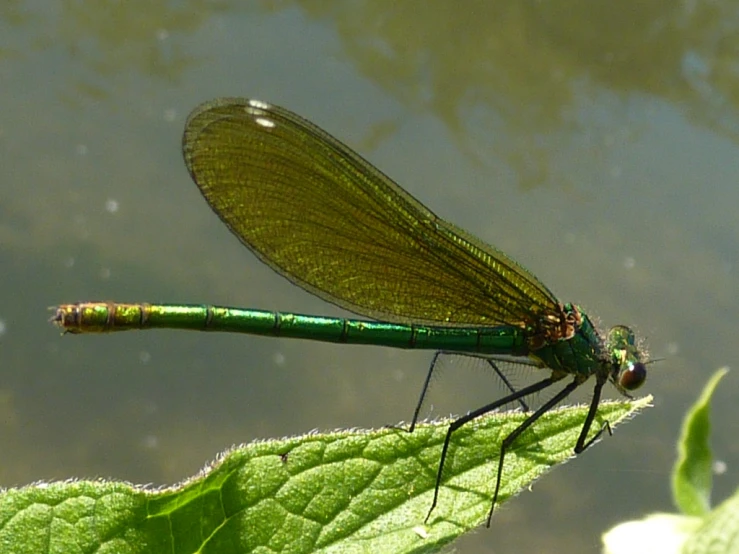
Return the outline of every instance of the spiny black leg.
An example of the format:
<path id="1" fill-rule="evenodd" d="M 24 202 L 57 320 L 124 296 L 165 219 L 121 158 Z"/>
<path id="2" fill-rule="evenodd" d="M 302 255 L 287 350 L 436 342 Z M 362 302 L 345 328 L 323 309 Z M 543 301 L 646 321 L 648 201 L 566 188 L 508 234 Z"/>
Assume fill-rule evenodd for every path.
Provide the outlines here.
<path id="1" fill-rule="evenodd" d="M 522 433 L 544 414 L 563 400 L 574 390 L 581 384 L 576 378 L 553 397 L 549 400 L 524 421 L 502 441 L 500 452 L 499 461 L 496 479 L 496 484 L 491 506 L 487 520 L 487 527 L 490 527 L 492 517 L 496 503 L 501 483 L 504 458 L 507 450 Z"/>
<path id="2" fill-rule="evenodd" d="M 502 371 L 498 367 L 492 359 L 486 359 L 501 380 L 506 386 L 511 393 L 515 393 L 516 390 Z M 525 412 L 529 412 L 529 408 L 524 400 L 519 398 L 518 401 L 521 406 Z"/>
<path id="3" fill-rule="evenodd" d="M 425 520 L 427 523 L 438 501 L 439 490 L 442 478 L 444 466 L 452 434 L 462 426 L 471 421 L 510 402 L 515 401 L 526 396 L 540 391 L 554 384 L 559 378 L 549 377 L 484 406 L 457 419 L 450 424 L 443 445 L 437 475 L 434 493 L 433 501 Z M 495 496 L 497 497 L 497 486 Z"/>
<path id="4" fill-rule="evenodd" d="M 416 406 L 410 427 L 406 431 L 410 433 L 413 432 L 418 421 L 419 415 L 423 405 L 424 400 L 430 384 L 433 372 L 437 363 L 438 359 L 443 353 L 442 351 L 436 351 L 432 360 L 425 380 L 423 386 L 419 400 Z"/>
<path id="5" fill-rule="evenodd" d="M 598 380 L 595 385 L 593 396 L 590 407 L 574 450 L 576 454 L 581 453 L 600 438 L 604 430 L 608 431 L 609 435 L 612 435 L 610 424 L 606 421 L 601 429 L 597 432 L 595 436 L 586 442 L 587 437 L 595 417 L 600 400 L 602 388 L 605 384 L 605 380 L 602 381 Z"/>
<path id="6" fill-rule="evenodd" d="M 408 432 L 413 432 L 420 416 L 420 412 L 423 406 L 424 400 L 429 388 L 433 373 L 440 356 L 449 353 L 444 351 L 436 351 L 433 357 L 423 385 L 421 393 L 415 409 L 411 423 L 408 429 L 392 426 L 392 428 L 396 428 L 404 430 Z M 486 359 L 500 379 L 504 383 L 511 393 L 507 398 L 513 401 L 512 395 L 515 395 L 517 391 L 503 373 L 491 359 Z M 519 396 L 517 399 L 524 411 L 529 411 L 528 405 Z"/>

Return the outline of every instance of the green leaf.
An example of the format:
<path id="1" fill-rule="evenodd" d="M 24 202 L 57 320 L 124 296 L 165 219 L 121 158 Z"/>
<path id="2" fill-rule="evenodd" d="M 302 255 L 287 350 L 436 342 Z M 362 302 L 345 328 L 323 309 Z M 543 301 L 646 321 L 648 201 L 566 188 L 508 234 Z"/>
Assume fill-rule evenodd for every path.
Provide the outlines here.
<path id="1" fill-rule="evenodd" d="M 703 523 L 686 542 L 681 554 L 719 554 L 739 552 L 739 489 L 735 494 L 724 502 L 703 519 Z"/>
<path id="2" fill-rule="evenodd" d="M 640 520 L 628 521 L 615 526 L 603 535 L 604 554 L 682 554 L 684 545 L 688 539 L 701 525 L 703 520 L 699 517 L 665 513 L 653 513 Z"/>
<path id="3" fill-rule="evenodd" d="M 712 483 L 712 454 L 709 443 L 710 433 L 710 402 L 714 391 L 720 380 L 728 372 L 727 367 L 716 371 L 704 388 L 699 398 L 686 415 L 682 428 L 681 436 L 678 446 L 678 458 L 673 471 L 672 488 L 674 501 L 679 510 L 687 516 L 701 516 L 710 512 L 710 498 Z"/>
<path id="4" fill-rule="evenodd" d="M 453 435 L 438 503 L 428 522 L 424 523 L 432 500 L 440 452 L 449 420 L 420 425 L 413 434 L 394 429 L 342 431 L 254 443 L 232 449 L 192 479 L 168 489 L 152 490 L 120 482 L 74 481 L 32 485 L 0 492 L 0 551 L 17 554 L 56 553 L 184 553 L 219 554 L 259 552 L 282 553 L 325 552 L 433 552 L 485 521 L 490 505 L 500 441 L 527 416 L 519 412 L 507 412 L 484 417 L 463 427 Z M 569 459 L 587 410 L 584 405 L 549 412 L 518 440 L 506 458 L 499 502 L 507 501 L 556 464 Z M 598 415 L 613 426 L 648 405 L 652 397 L 629 402 L 603 402 Z"/>
<path id="5" fill-rule="evenodd" d="M 717 384 L 727 372 L 726 368 L 716 371 L 704 388 L 699 398 L 686 416 L 678 449 L 678 457 L 673 474 L 673 491 L 675 501 L 686 515 L 656 513 L 639 520 L 626 522 L 618 525 L 603 535 L 604 554 L 651 554 L 656 551 L 662 554 L 718 554 L 739 552 L 739 490 L 715 510 L 710 511 L 711 473 L 712 455 L 708 444 L 710 431 L 710 401 Z"/>

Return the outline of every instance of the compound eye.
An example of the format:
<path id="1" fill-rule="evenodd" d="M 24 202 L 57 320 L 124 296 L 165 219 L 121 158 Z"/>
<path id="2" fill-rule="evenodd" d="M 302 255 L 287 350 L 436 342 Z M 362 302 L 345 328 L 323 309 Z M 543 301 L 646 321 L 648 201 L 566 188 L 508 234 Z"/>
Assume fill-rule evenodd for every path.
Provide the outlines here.
<path id="1" fill-rule="evenodd" d="M 646 379 L 647 373 L 645 364 L 641 362 L 637 362 L 621 374 L 619 378 L 619 383 L 622 388 L 629 391 L 635 390 L 642 386 Z"/>

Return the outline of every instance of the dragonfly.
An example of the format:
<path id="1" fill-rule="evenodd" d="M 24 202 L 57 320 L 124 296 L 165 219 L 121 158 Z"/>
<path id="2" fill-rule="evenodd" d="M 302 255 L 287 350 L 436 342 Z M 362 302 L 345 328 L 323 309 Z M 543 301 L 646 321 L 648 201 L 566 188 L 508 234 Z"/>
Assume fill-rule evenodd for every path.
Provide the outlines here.
<path id="1" fill-rule="evenodd" d="M 442 219 L 353 150 L 316 125 L 285 108 L 250 98 L 219 98 L 200 105 L 188 116 L 181 145 L 187 169 L 211 208 L 241 242 L 274 271 L 310 293 L 364 318 L 354 319 L 208 305 L 87 302 L 59 305 L 51 319 L 67 333 L 104 333 L 124 330 L 161 328 L 228 332 L 329 342 L 436 351 L 426 376 L 408 431 L 416 429 L 438 359 L 447 353 L 478 358 L 505 382 L 506 395 L 452 420 L 443 442 L 428 521 L 437 505 L 451 439 L 457 429 L 484 415 L 517 401 L 528 416 L 501 442 L 495 486 L 487 521 L 489 527 L 498 498 L 506 454 L 523 432 L 592 377 L 594 394 L 573 451 L 579 455 L 610 429 L 607 421 L 590 436 L 605 383 L 610 382 L 626 398 L 646 381 L 647 359 L 631 328 L 619 324 L 602 334 L 579 305 L 561 302 L 539 279 L 497 248 Z M 514 361 L 549 372 L 537 381 L 517 390 L 505 377 L 505 365 Z M 529 410 L 527 399 L 559 383 L 565 385 L 535 410 Z"/>

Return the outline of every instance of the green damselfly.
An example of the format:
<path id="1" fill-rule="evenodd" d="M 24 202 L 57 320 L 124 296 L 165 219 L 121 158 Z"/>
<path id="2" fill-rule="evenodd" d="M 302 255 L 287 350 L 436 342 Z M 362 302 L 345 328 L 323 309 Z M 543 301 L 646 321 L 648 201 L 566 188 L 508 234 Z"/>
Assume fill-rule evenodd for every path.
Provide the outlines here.
<path id="1" fill-rule="evenodd" d="M 599 437 L 608 424 L 589 437 L 605 383 L 609 381 L 626 397 L 646 380 L 646 359 L 629 327 L 615 326 L 602 336 L 579 306 L 560 302 L 542 282 L 501 251 L 441 219 L 358 154 L 315 125 L 288 110 L 256 100 L 223 97 L 197 107 L 187 120 L 182 147 L 188 170 L 211 207 L 234 234 L 264 263 L 297 285 L 323 299 L 372 320 L 362 320 L 205 305 L 132 304 L 109 302 L 86 302 L 59 306 L 52 320 L 69 333 L 99 333 L 131 329 L 164 328 L 233 332 L 351 344 L 362 344 L 438 351 L 428 371 L 408 432 L 415 429 L 439 354 L 452 353 L 481 358 L 503 379 L 509 394 L 456 419 L 449 427 L 441 454 L 430 515 L 436 505 L 451 436 L 461 426 L 508 403 L 519 402 L 530 415 L 502 442 L 488 525 L 497 501 L 506 451 L 527 428 L 591 377 L 595 379 L 592 401 L 574 450 L 581 453 Z M 511 360 L 550 371 L 548 376 L 516 391 L 500 368 Z M 529 411 L 525 399 L 565 379 L 566 385 L 534 411 Z"/>

